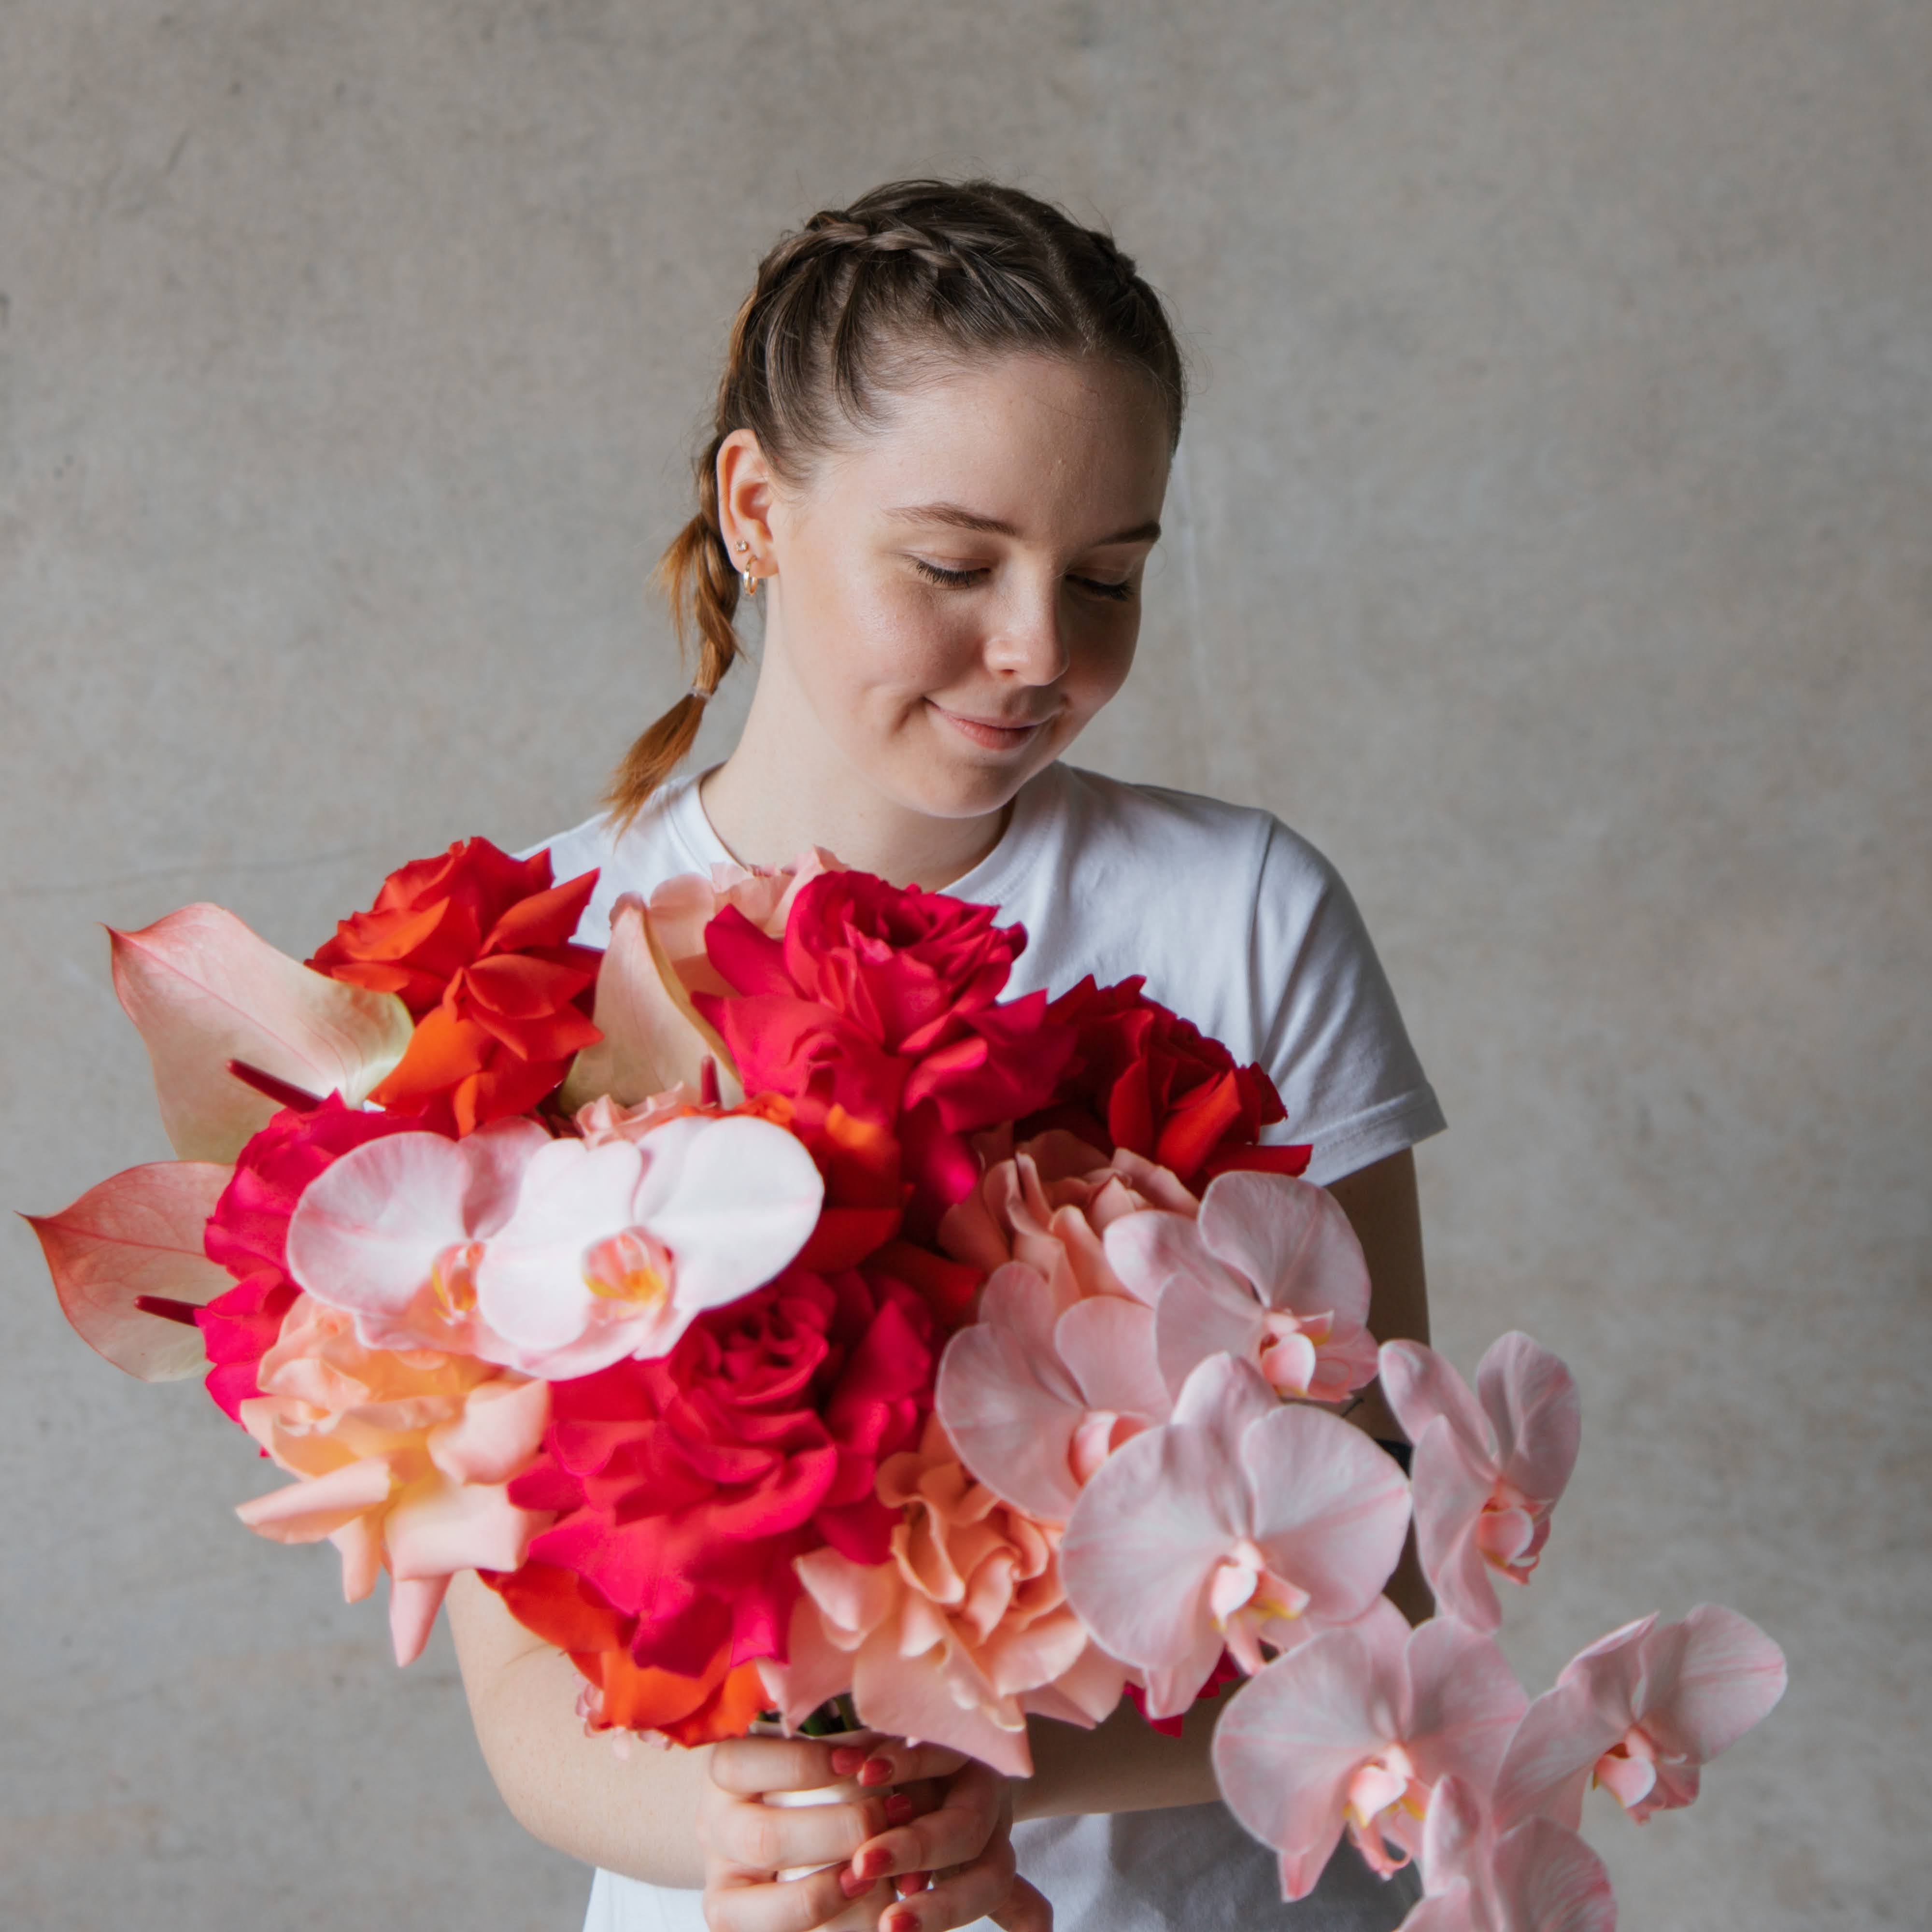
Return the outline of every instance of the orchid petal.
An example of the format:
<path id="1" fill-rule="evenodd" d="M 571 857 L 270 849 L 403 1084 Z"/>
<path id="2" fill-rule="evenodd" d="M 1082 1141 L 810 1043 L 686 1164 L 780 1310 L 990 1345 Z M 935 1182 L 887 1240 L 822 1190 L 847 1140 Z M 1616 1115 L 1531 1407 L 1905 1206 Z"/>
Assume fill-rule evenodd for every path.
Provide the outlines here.
<path id="1" fill-rule="evenodd" d="M 1440 1614 L 1418 1627 L 1406 1636 L 1405 1658 L 1409 1702 L 1403 1738 L 1424 1781 L 1432 1783 L 1449 1774 L 1466 1778 L 1481 1790 L 1491 1790 L 1503 1756 L 1528 1707 L 1528 1698 L 1493 1640 Z"/>
<path id="2" fill-rule="evenodd" d="M 675 1297 L 680 1310 L 694 1311 L 728 1304 L 773 1278 L 793 1260 L 814 1230 L 823 1202 L 824 1180 L 810 1155 L 796 1137 L 770 1122 L 743 1115 L 719 1118 L 686 1117 L 655 1130 L 640 1143 L 647 1161 L 638 1199 L 638 1218 L 670 1249 L 675 1260 Z"/>
<path id="3" fill-rule="evenodd" d="M 1169 1390 L 1178 1392 L 1194 1369 L 1218 1353 L 1249 1359 L 1264 1326 L 1262 1308 L 1250 1292 L 1227 1280 L 1177 1274 L 1168 1277 L 1155 1307 L 1158 1368 Z"/>
<path id="4" fill-rule="evenodd" d="M 146 1382 L 182 1378 L 206 1366 L 200 1328 L 147 1312 L 136 1305 L 141 1297 L 200 1306 L 234 1285 L 226 1271 L 205 1258 L 202 1232 L 233 1170 L 206 1162 L 153 1163 L 122 1172 L 87 1191 L 68 1208 L 46 1216 L 24 1216 L 40 1244 L 64 1315 L 85 1342 L 115 1366 Z"/>
<path id="5" fill-rule="evenodd" d="M 950 1338 L 942 1358 L 937 1382 L 936 1407 L 942 1424 L 974 1476 L 1002 1500 L 1045 1520 L 1064 1522 L 1070 1515 L 1080 1491 L 1071 1464 L 1071 1441 L 1084 1412 L 1077 1390 L 1055 1359 L 1029 1350 L 1022 1336 L 1010 1328 L 982 1322 L 962 1329 Z"/>
<path id="6" fill-rule="evenodd" d="M 1615 1932 L 1616 1914 L 1610 1880 L 1600 1858 L 1575 1833 L 1548 1819 L 1538 1816 L 1504 1834 L 1496 1844 L 1492 1868 L 1496 1895 L 1505 1932 Z"/>
<path id="7" fill-rule="evenodd" d="M 338 1092 L 346 1103 L 358 1105 L 401 1059 L 413 1030 L 408 1010 L 397 997 L 346 984 L 308 969 L 267 944 L 231 914 L 212 904 L 192 904 L 132 934 L 110 931 L 116 989 L 150 1052 L 164 1130 L 183 1160 L 229 1162 L 278 1110 L 277 1103 L 231 1076 L 226 1063 L 237 1059 L 319 1096 Z"/>
<path id="8" fill-rule="evenodd" d="M 1507 1831 L 1530 1817 L 1542 1815 L 1574 1831 L 1580 1822 L 1583 1797 L 1595 1760 L 1621 1739 L 1636 1718 L 1635 1700 L 1641 1678 L 1643 1642 L 1658 1621 L 1654 1616 L 1621 1627 L 1581 1652 L 1561 1673 L 1556 1686 L 1531 1702 L 1506 1750 L 1495 1786 L 1496 1816 L 1499 1828 Z"/>
<path id="9" fill-rule="evenodd" d="M 1280 1412 L 1282 1406 L 1259 1371 L 1249 1363 L 1223 1353 L 1209 1358 L 1192 1372 L 1177 1396 L 1172 1420 L 1178 1424 L 1205 1427 L 1214 1432 L 1232 1458 L 1249 1424 Z"/>
<path id="10" fill-rule="evenodd" d="M 1658 1629 L 1645 1645 L 1646 1682 L 1641 1719 L 1644 1729 L 1666 1753 L 1701 1765 L 1716 1757 L 1760 1721 L 1780 1700 L 1787 1684 L 1786 1666 L 1780 1648 L 1749 1620 L 1724 1606 L 1706 1604 L 1695 1608 L 1679 1623 Z"/>
<path id="11" fill-rule="evenodd" d="M 1198 1226 L 1206 1250 L 1249 1282 L 1267 1307 L 1304 1316 L 1332 1312 L 1339 1328 L 1358 1329 L 1366 1320 L 1370 1304 L 1370 1280 L 1360 1242 L 1345 1212 L 1324 1188 L 1284 1174 L 1236 1172 L 1222 1174 L 1210 1183 L 1202 1198 Z"/>
<path id="12" fill-rule="evenodd" d="M 504 1339 L 520 1359 L 532 1361 L 545 1352 L 565 1348 L 582 1336 L 602 1305 L 623 1307 L 594 1293 L 584 1272 L 584 1256 L 599 1241 L 620 1234 L 640 1220 L 635 1206 L 646 1160 L 638 1144 L 619 1139 L 592 1148 L 578 1141 L 559 1139 L 536 1150 L 526 1165 L 514 1210 L 485 1248 L 475 1270 L 478 1310 L 494 1334 Z"/>
<path id="13" fill-rule="evenodd" d="M 1220 1284 L 1235 1292 L 1246 1293 L 1242 1284 L 1206 1250 L 1193 1218 L 1164 1210 L 1148 1210 L 1122 1216 L 1107 1227 L 1102 1241 L 1108 1264 L 1129 1293 L 1150 1306 L 1156 1305 L 1168 1282 L 1177 1278 L 1203 1280 Z"/>
<path id="14" fill-rule="evenodd" d="M 1366 1617 L 1360 1625 L 1326 1631 L 1270 1664 L 1234 1694 L 1214 1736 L 1213 1762 L 1223 1800 L 1250 1833 L 1280 1853 L 1294 1854 L 1307 1886 L 1284 1895 L 1298 1898 L 1317 1880 L 1345 1827 L 1348 1786 L 1357 1768 L 1391 1742 L 1388 1731 L 1400 1701 L 1406 1625 L 1391 1607 L 1388 1618 Z"/>
<path id="15" fill-rule="evenodd" d="M 1088 1409 L 1113 1411 L 1150 1424 L 1167 1420 L 1172 1403 L 1156 1362 L 1154 1311 L 1127 1298 L 1106 1295 L 1088 1298 L 1065 1312 L 1054 1330 L 1057 1354 L 1076 1380 Z"/>
<path id="16" fill-rule="evenodd" d="M 1418 1558 L 1433 1594 L 1444 1610 L 1477 1630 L 1492 1633 L 1501 1626 L 1502 1613 L 1476 1532 L 1493 1486 L 1490 1468 L 1473 1456 L 1450 1416 L 1437 1413 L 1414 1441 L 1412 1485 Z"/>
<path id="17" fill-rule="evenodd" d="M 1206 1428 L 1174 1424 L 1146 1431 L 1118 1448 L 1082 1490 L 1062 1539 L 1060 1570 L 1069 1600 L 1105 1650 L 1126 1662 L 1150 1668 L 1178 1665 L 1200 1646 L 1204 1629 L 1211 1632 L 1207 1596 L 1214 1569 L 1238 1536 L 1246 1502 L 1227 1446 Z"/>
<path id="18" fill-rule="evenodd" d="M 1447 1360 L 1421 1342 L 1400 1339 L 1382 1344 L 1378 1361 L 1382 1390 L 1391 1409 L 1411 1442 L 1418 1442 L 1430 1422 L 1439 1417 L 1444 1418 L 1469 1456 L 1484 1464 L 1492 1459 L 1495 1447 L 1484 1412 L 1459 1373 Z"/>
<path id="19" fill-rule="evenodd" d="M 1323 1622 L 1348 1622 L 1370 1608 L 1400 1558 L 1409 1520 L 1408 1486 L 1395 1460 L 1361 1431 L 1322 1410 L 1291 1405 L 1252 1423 L 1240 1438 L 1240 1459 L 1254 1501 L 1252 1534 L 1269 1556 L 1272 1568 L 1310 1594 L 1306 1614 Z"/>
<path id="20" fill-rule="evenodd" d="M 435 1133 L 408 1132 L 385 1136 L 352 1149 L 328 1166 L 303 1192 L 289 1224 L 286 1250 L 290 1274 L 316 1300 L 358 1316 L 358 1330 L 368 1346 L 382 1346 L 428 1282 L 438 1258 L 446 1248 L 471 1238 L 478 1156 L 469 1151 L 484 1135 L 456 1142 Z M 426 1330 L 416 1345 L 435 1346 L 436 1338 Z M 497 1154 L 484 1155 L 495 1172 Z"/>
<path id="21" fill-rule="evenodd" d="M 548 1522 L 548 1515 L 520 1509 L 509 1502 L 506 1486 L 449 1482 L 438 1476 L 411 1485 L 390 1508 L 382 1526 L 393 1577 L 400 1580 L 445 1577 L 464 1569 L 513 1571 L 523 1562 L 530 1537 Z"/>
<path id="22" fill-rule="evenodd" d="M 1563 1361 L 1520 1331 L 1511 1331 L 1490 1346 L 1478 1367 L 1477 1395 L 1495 1436 L 1496 1467 L 1502 1478 L 1529 1499 L 1548 1504 L 1559 1498 L 1574 1468 L 1580 1441 L 1580 1400 L 1574 1376 Z"/>

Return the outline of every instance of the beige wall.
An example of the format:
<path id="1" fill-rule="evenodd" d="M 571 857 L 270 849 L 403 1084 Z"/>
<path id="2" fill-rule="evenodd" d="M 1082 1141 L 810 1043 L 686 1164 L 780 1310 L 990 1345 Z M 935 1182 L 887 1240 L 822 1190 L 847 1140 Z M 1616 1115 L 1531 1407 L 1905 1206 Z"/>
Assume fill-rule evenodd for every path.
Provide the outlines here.
<path id="1" fill-rule="evenodd" d="M 1794 1689 L 1688 1816 L 1599 1822 L 1635 1929 L 1807 1932 L 1924 1922 L 1927 1728 L 1927 736 L 1932 720 L 1932 11 L 1922 0 L 1233 0 L 676 5 L 666 0 L 10 0 L 0 8 L 0 532 L 5 1106 L 0 1202 L 44 1210 L 161 1147 L 140 1048 L 112 1004 L 99 931 L 208 896 L 300 952 L 394 862 L 474 830 L 526 842 L 582 816 L 628 733 L 681 686 L 644 574 L 684 508 L 684 454 L 750 266 L 780 226 L 892 173 L 987 168 L 1108 219 L 1179 307 L 1202 376 L 1135 680 L 1084 749 L 1106 769 L 1268 804 L 1328 848 L 1358 889 L 1455 1126 L 1423 1159 L 1440 1336 L 1466 1365 L 1492 1334 L 1522 1324 L 1574 1360 L 1592 1422 L 1582 1475 L 1511 1645 L 1538 1672 L 1624 1616 L 1720 1597 L 1789 1646 Z M 227 1512 L 262 1475 L 197 1394 L 122 1382 L 63 1330 L 24 1228 L 4 1236 L 10 1344 L 0 1414 L 0 1921 L 56 1928 L 569 1927 L 584 1875 L 519 1835 L 475 1760 L 446 1642 L 399 1677 L 377 1609 L 336 1604 L 329 1556 L 260 1544 Z"/>

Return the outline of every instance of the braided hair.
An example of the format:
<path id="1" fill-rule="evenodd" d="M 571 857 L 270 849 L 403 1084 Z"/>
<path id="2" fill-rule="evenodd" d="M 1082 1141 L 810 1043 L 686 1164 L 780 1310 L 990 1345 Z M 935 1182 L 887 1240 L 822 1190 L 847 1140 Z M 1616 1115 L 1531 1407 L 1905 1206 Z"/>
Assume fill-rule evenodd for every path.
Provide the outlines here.
<path id="1" fill-rule="evenodd" d="M 734 626 L 740 583 L 722 533 L 716 458 L 725 438 L 749 429 L 776 472 L 794 480 L 846 430 L 876 422 L 892 387 L 917 364 L 892 352 L 931 347 L 950 362 L 1022 351 L 1109 358 L 1142 370 L 1167 407 L 1171 446 L 1179 434 L 1186 386 L 1179 346 L 1158 297 L 1111 238 L 1030 195 L 988 182 L 911 179 L 878 187 L 845 208 L 820 212 L 770 250 L 733 325 L 710 438 L 694 462 L 698 509 L 662 554 L 656 575 L 670 604 L 682 646 L 696 630 L 699 656 L 692 690 L 640 736 L 615 773 L 607 799 L 620 827 L 630 822 L 692 747 L 704 706 L 742 650 Z"/>

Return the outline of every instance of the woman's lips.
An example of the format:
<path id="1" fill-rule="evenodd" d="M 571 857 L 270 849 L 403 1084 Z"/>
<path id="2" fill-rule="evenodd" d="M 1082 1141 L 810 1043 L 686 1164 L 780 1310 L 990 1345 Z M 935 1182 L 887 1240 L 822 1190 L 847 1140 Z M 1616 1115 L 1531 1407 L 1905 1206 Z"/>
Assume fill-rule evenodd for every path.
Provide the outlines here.
<path id="1" fill-rule="evenodd" d="M 954 712 L 928 698 L 926 702 L 939 717 L 970 742 L 982 748 L 1009 752 L 1026 746 L 1049 720 L 1008 722 L 974 717 Z"/>

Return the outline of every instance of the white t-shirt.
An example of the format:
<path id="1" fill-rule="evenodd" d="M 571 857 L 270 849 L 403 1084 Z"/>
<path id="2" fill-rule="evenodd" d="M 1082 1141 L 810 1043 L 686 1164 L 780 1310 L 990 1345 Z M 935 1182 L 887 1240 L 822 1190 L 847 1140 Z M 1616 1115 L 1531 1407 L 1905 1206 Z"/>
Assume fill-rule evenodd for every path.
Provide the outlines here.
<path id="1" fill-rule="evenodd" d="M 1272 1075 L 1288 1116 L 1267 1138 L 1313 1143 L 1310 1178 L 1330 1183 L 1439 1131 L 1444 1124 L 1355 905 L 1336 872 L 1318 852 L 1267 813 L 1053 764 L 1024 786 L 998 846 L 946 892 L 996 908 L 1029 934 L 1008 992 L 1064 991 L 1090 972 L 1103 985 L 1143 973 L 1148 993 Z M 1143 1813 L 1050 1820 L 1019 1826 L 1014 1835 L 1022 1869 L 1054 1903 L 1059 1932 L 1192 1932 L 1278 1926 L 1285 1932 L 1383 1932 L 1398 1924 L 1416 1895 L 1406 1877 L 1383 1885 L 1344 1846 L 1312 1898 L 1291 1907 L 1280 1903 L 1274 1860 L 1218 1804 Z M 550 842 L 554 876 L 602 869 L 578 936 L 602 946 L 615 898 L 730 859 L 704 813 L 694 778 L 668 784 L 620 838 L 599 817 Z M 699 1893 L 656 1888 L 599 1871 L 585 1932 L 702 1932 Z"/>

